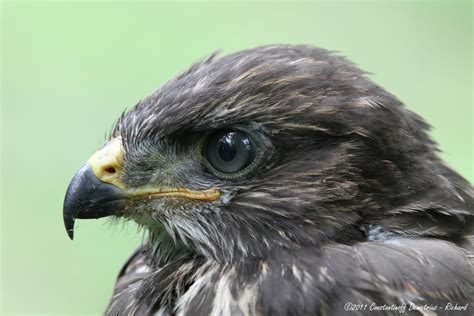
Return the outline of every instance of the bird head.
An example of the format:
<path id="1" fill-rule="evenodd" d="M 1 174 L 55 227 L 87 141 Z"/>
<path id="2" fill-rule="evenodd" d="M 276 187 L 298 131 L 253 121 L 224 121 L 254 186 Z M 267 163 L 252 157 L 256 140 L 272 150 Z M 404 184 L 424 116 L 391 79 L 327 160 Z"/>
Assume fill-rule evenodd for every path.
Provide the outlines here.
<path id="1" fill-rule="evenodd" d="M 222 56 L 213 55 L 195 64 L 123 114 L 106 144 L 93 155 L 70 183 L 64 203 L 64 220 L 68 234 L 72 239 L 75 219 L 111 216 L 134 220 L 150 232 L 150 242 L 162 258 L 184 249 L 217 260 L 227 261 L 245 257 L 267 257 L 285 248 L 316 247 L 331 241 L 350 243 L 366 238 L 363 227 L 384 227 L 392 232 L 416 234 L 431 227 L 428 213 L 445 211 L 448 220 L 461 221 L 468 215 L 466 200 L 472 202 L 472 188 L 437 159 L 435 145 L 426 134 L 428 125 L 393 96 L 367 78 L 365 73 L 350 62 L 325 50 L 306 46 L 272 45 Z M 452 231 L 432 228 L 431 234 L 449 235 Z"/>

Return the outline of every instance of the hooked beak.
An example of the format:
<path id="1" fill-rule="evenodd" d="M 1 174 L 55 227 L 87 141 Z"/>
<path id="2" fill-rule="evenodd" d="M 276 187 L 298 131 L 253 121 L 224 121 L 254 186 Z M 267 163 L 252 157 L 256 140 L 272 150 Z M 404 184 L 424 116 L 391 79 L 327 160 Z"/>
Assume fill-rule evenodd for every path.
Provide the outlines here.
<path id="1" fill-rule="evenodd" d="M 75 219 L 95 219 L 112 215 L 118 215 L 124 211 L 130 202 L 144 199 L 168 197 L 178 197 L 203 201 L 216 201 L 222 193 L 217 189 L 213 188 L 204 190 L 193 190 L 186 188 L 168 188 L 148 186 L 137 188 L 128 188 L 122 180 L 124 151 L 120 137 L 112 140 L 94 154 L 82 168 L 75 174 L 68 187 L 64 201 L 63 214 L 64 223 L 68 236 L 73 240 Z"/>
<path id="2" fill-rule="evenodd" d="M 76 173 L 68 187 L 64 202 L 63 214 L 64 222 L 67 233 L 71 240 L 73 239 L 75 218 L 86 219 L 99 218 L 111 215 L 116 211 L 122 208 L 125 204 L 125 196 L 121 190 L 115 186 L 101 181 L 95 175 L 91 166 L 88 162 Z"/>
<path id="3" fill-rule="evenodd" d="M 68 187 L 64 201 L 63 214 L 64 222 L 67 233 L 71 240 L 73 239 L 75 218 L 88 219 L 105 217 L 111 215 L 125 206 L 125 200 L 126 196 L 121 178 L 121 173 L 123 166 L 123 149 L 120 138 L 114 139 L 93 155 L 83 167 L 75 174 Z"/>

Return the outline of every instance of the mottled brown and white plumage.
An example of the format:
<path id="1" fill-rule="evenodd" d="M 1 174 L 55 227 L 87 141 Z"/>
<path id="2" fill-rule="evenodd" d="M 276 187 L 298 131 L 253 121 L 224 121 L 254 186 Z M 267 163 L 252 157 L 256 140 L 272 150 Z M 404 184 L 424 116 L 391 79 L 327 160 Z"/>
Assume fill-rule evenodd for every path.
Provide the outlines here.
<path id="1" fill-rule="evenodd" d="M 127 262 L 119 275 L 113 296 L 107 310 L 107 315 L 311 315 L 366 314 L 367 310 L 344 311 L 345 303 L 420 306 L 420 310 L 406 310 L 407 314 L 422 315 L 424 305 L 444 307 L 431 312 L 441 315 L 452 313 L 444 308 L 448 303 L 462 307 L 455 315 L 472 315 L 474 294 L 473 253 L 473 225 L 474 191 L 472 186 L 438 158 L 436 145 L 427 135 L 428 125 L 417 115 L 407 110 L 398 99 L 373 82 L 352 63 L 325 50 L 307 46 L 274 45 L 260 47 L 223 56 L 214 55 L 196 64 L 141 101 L 119 119 L 111 139 L 120 139 L 124 147 L 122 181 L 127 188 L 156 187 L 184 187 L 194 190 L 219 189 L 220 197 L 212 201 L 201 201 L 178 197 L 139 200 L 110 215 L 133 219 L 149 231 L 149 238 Z M 241 130 L 251 136 L 256 158 L 245 170 L 235 175 L 215 171 L 202 150 L 217 131 Z M 395 310 L 384 310 L 386 314 L 400 314 Z"/>

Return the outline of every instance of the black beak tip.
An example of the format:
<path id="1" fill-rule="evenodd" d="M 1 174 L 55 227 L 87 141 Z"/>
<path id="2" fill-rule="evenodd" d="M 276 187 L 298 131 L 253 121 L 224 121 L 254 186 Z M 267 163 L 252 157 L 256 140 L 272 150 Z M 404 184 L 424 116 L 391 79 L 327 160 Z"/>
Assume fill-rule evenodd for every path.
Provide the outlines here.
<path id="1" fill-rule="evenodd" d="M 71 185 L 69 185 L 66 195 L 64 203 L 63 211 L 63 215 L 64 225 L 67 233 L 70 239 L 73 240 L 74 232 L 75 216 L 77 212 L 78 211 L 74 211 L 74 204 L 72 201 L 71 196 L 72 195 L 68 193 L 71 191 Z"/>
<path id="2" fill-rule="evenodd" d="M 73 240 L 74 234 L 74 229 L 75 219 L 71 217 L 72 218 L 68 218 L 64 217 L 64 223 L 68 237 L 72 240 Z"/>

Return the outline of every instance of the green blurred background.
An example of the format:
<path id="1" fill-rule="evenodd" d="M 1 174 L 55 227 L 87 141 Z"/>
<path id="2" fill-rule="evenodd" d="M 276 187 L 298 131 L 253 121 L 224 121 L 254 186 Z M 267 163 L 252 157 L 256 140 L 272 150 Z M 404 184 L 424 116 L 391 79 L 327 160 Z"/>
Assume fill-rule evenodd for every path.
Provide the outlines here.
<path id="1" fill-rule="evenodd" d="M 193 62 L 219 48 L 225 53 L 268 43 L 308 43 L 338 51 L 374 74 L 372 78 L 397 96 L 434 126 L 432 135 L 439 143 L 446 161 L 472 182 L 473 178 L 472 25 L 472 2 L 399 2 L 253 3 L 135 3 L 87 2 L 65 3 L 3 2 L 2 7 L 1 36 L 2 109 L 1 240 L 1 314 L 100 314 L 108 302 L 116 275 L 124 261 L 143 238 L 133 225 L 115 226 L 106 220 L 80 221 L 76 224 L 76 239 L 72 242 L 67 238 L 62 221 L 62 202 L 67 185 L 73 174 L 102 143 L 105 135 L 119 114 Z"/>

